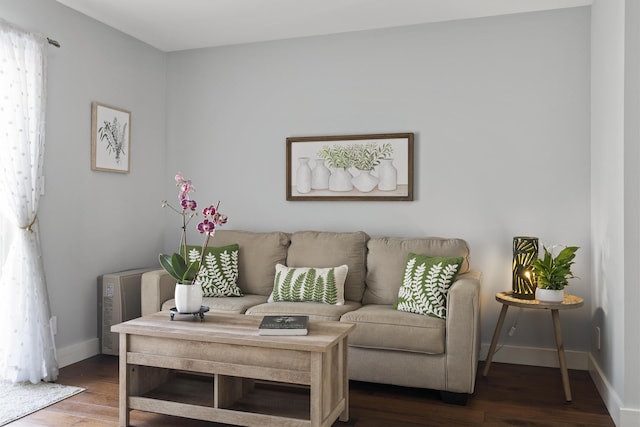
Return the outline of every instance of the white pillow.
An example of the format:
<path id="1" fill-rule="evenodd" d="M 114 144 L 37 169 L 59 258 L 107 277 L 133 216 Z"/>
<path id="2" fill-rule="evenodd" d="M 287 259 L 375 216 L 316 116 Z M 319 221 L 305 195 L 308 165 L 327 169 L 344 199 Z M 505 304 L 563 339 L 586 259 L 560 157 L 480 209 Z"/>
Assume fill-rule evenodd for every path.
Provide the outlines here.
<path id="1" fill-rule="evenodd" d="M 344 285 L 348 271 L 348 265 L 343 265 L 336 267 L 325 268 L 303 267 L 288 267 L 281 264 L 277 264 L 273 290 L 268 300 L 269 302 L 286 301 L 295 301 L 318 302 L 336 305 L 344 305 Z"/>

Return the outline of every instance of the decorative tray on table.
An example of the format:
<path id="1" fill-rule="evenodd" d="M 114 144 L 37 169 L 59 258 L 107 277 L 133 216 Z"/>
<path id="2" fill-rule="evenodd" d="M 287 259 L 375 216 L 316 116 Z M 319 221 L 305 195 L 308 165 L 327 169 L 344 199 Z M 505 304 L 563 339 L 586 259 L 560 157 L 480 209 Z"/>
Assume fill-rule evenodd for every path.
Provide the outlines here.
<path id="1" fill-rule="evenodd" d="M 182 315 L 193 315 L 194 318 L 199 317 L 200 317 L 200 320 L 204 320 L 204 313 L 208 312 L 211 309 L 207 306 L 202 306 L 201 305 L 200 310 L 193 312 L 179 312 L 176 307 L 174 307 L 169 310 L 170 312 L 170 316 L 171 320 L 174 320 L 174 316 L 177 314 Z"/>

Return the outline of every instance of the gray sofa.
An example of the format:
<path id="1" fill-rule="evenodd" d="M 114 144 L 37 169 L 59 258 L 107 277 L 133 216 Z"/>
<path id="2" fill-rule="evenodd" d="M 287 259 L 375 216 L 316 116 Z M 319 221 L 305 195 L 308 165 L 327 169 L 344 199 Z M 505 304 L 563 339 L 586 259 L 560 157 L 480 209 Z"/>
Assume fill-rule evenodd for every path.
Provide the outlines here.
<path id="1" fill-rule="evenodd" d="M 354 323 L 358 325 L 349 338 L 349 378 L 353 380 L 441 390 L 444 401 L 463 404 L 474 389 L 480 342 L 479 331 L 479 301 L 480 273 L 469 270 L 469 249 L 465 241 L 460 239 L 373 237 L 363 232 L 342 233 L 307 231 L 290 233 L 219 230 L 212 241 L 214 246 L 239 245 L 238 284 L 245 296 L 205 298 L 203 304 L 209 306 L 212 312 L 237 313 L 259 316 L 274 314 L 303 314 L 317 320 L 330 320 Z M 397 298 L 407 257 L 410 252 L 429 256 L 464 257 L 463 266 L 448 292 L 446 320 L 397 310 L 392 307 Z M 266 302 L 274 285 L 275 267 L 278 263 L 293 267 L 331 267 L 348 264 L 348 272 L 344 287 L 345 305 L 337 305 L 309 302 Z M 143 273 L 141 288 L 142 316 L 174 307 L 173 296 L 175 281 L 163 270 Z"/>

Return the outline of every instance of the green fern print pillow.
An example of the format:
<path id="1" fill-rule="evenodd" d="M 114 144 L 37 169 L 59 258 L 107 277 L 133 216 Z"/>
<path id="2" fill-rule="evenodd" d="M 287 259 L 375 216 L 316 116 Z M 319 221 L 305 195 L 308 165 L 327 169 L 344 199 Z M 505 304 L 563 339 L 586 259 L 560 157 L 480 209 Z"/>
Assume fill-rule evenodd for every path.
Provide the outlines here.
<path id="1" fill-rule="evenodd" d="M 281 264 L 277 264 L 274 282 L 274 288 L 268 300 L 270 302 L 285 301 L 308 302 L 316 302 L 334 305 L 344 305 L 344 285 L 348 270 L 348 266 L 344 265 L 328 268 L 293 268 L 287 267 Z"/>
<path id="2" fill-rule="evenodd" d="M 433 257 L 409 253 L 405 267 L 402 284 L 400 288 L 397 301 L 394 306 L 397 310 L 436 317 L 446 320 L 446 305 L 448 289 L 453 283 L 461 267 L 463 261 L 462 257 L 453 258 Z"/>
<path id="3" fill-rule="evenodd" d="M 243 293 L 237 284 L 238 274 L 238 258 L 239 246 L 235 244 L 233 245 L 218 247 L 207 247 L 199 275 L 196 284 L 201 284 L 203 291 L 203 296 L 210 297 L 243 296 Z M 187 254 L 189 262 L 197 261 L 201 254 L 199 246 L 189 246 Z"/>

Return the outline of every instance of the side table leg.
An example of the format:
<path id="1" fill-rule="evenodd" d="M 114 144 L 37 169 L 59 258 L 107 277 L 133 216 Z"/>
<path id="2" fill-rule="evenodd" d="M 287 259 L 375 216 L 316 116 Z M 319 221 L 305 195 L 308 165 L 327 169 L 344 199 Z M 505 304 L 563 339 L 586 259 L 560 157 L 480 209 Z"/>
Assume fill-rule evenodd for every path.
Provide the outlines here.
<path id="1" fill-rule="evenodd" d="M 559 310 L 553 308 L 551 311 L 558 356 L 562 379 L 565 396 L 567 401 L 572 401 L 567 365 L 564 351 L 564 347 L 561 329 L 559 314 Z"/>
<path id="2" fill-rule="evenodd" d="M 502 327 L 507 313 L 508 308 L 508 304 L 503 304 L 494 333 L 490 347 L 487 356 L 484 369 L 483 376 L 487 377 L 492 360 L 501 332 Z"/>

